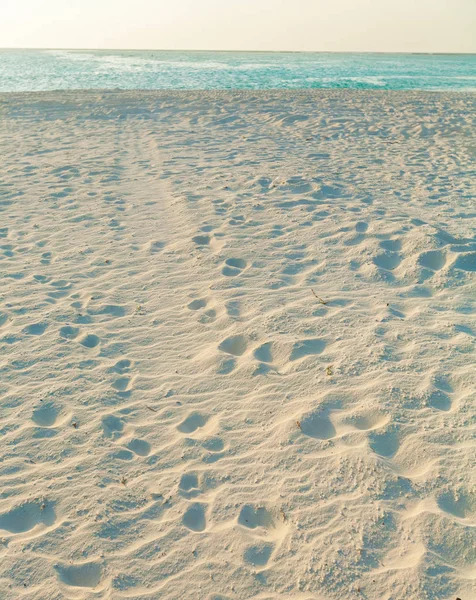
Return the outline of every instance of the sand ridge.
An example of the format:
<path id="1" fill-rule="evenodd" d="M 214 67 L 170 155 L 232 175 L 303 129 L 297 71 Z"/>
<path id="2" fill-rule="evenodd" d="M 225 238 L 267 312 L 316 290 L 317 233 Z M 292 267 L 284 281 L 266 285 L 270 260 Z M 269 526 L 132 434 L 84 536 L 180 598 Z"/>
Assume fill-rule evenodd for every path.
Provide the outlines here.
<path id="1" fill-rule="evenodd" d="M 0 522 L 0 584 L 7 599 L 165 598 L 334 600 L 343 598 L 371 600 L 469 598 L 475 593 L 475 458 L 474 429 L 476 316 L 475 295 L 476 248 L 474 94 L 335 92 L 80 92 L 0 95 L 0 143 L 3 160 L 0 193 L 0 399 L 2 443 Z"/>

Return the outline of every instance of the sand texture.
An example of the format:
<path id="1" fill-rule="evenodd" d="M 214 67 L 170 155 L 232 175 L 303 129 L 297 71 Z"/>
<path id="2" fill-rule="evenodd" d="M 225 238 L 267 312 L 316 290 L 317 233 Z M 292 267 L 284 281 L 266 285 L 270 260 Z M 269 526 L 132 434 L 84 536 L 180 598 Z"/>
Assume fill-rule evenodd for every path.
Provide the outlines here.
<path id="1" fill-rule="evenodd" d="M 181 599 L 216 600 L 470 600 L 476 598 L 475 402 L 476 398 L 476 94 L 332 91 L 213 93 L 85 92 L 0 95 L 0 596 L 2 600 Z"/>

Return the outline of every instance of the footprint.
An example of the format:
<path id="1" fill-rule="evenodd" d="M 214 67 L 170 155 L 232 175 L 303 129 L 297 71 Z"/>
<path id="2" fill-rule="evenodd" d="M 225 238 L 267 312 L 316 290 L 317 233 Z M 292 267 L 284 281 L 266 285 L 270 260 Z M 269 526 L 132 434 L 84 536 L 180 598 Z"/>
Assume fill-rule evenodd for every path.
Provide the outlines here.
<path id="1" fill-rule="evenodd" d="M 471 253 L 463 254 L 459 256 L 454 263 L 454 267 L 461 270 L 472 272 L 476 271 L 476 251 Z"/>
<path id="2" fill-rule="evenodd" d="M 204 299 L 195 299 L 187 305 L 187 308 L 192 311 L 196 311 L 200 309 L 205 307 L 207 305 L 207 301 Z"/>
<path id="3" fill-rule="evenodd" d="M 441 375 L 439 374 L 434 376 L 433 381 L 435 387 L 440 390 L 446 392 L 451 393 L 454 391 L 453 387 L 448 379 L 445 375 Z"/>
<path id="4" fill-rule="evenodd" d="M 369 412 L 356 415 L 351 415 L 342 421 L 351 425 L 357 429 L 363 431 L 368 431 L 376 428 L 383 425 L 386 421 L 385 417 L 376 412 Z"/>
<path id="5" fill-rule="evenodd" d="M 247 342 L 245 337 L 241 335 L 237 335 L 228 338 L 221 342 L 218 348 L 222 351 L 226 353 L 230 354 L 234 356 L 242 356 L 246 352 L 247 346 Z"/>
<path id="6" fill-rule="evenodd" d="M 290 357 L 290 361 L 294 361 L 305 357 L 311 355 L 317 355 L 322 353 L 326 347 L 327 343 L 323 340 L 319 339 L 307 339 L 295 343 L 292 351 Z"/>
<path id="7" fill-rule="evenodd" d="M 14 534 L 24 533 L 31 530 L 38 524 L 42 524 L 49 526 L 54 524 L 56 517 L 53 504 L 39 505 L 33 502 L 28 502 L 13 509 L 6 513 L 0 515 L 0 530 L 4 530 Z"/>
<path id="8" fill-rule="evenodd" d="M 273 359 L 272 348 L 273 345 L 271 341 L 263 344 L 254 351 L 254 357 L 259 361 L 265 363 L 272 363 Z"/>
<path id="9" fill-rule="evenodd" d="M 215 437 L 204 441 L 202 444 L 203 448 L 213 453 L 218 453 L 223 451 L 225 446 L 223 441 L 219 438 Z"/>
<path id="10" fill-rule="evenodd" d="M 284 227 L 285 226 L 278 225 L 274 225 L 272 228 L 271 232 L 269 234 L 270 237 L 280 237 L 285 235 L 285 231 L 283 231 Z"/>
<path id="11" fill-rule="evenodd" d="M 383 433 L 372 433 L 369 437 L 369 444 L 372 450 L 378 455 L 387 458 L 392 458 L 397 453 L 400 446 L 400 442 L 399 437 L 396 431 L 388 431 Z"/>
<path id="12" fill-rule="evenodd" d="M 239 275 L 246 267 L 248 263 L 244 259 L 238 258 L 230 258 L 225 261 L 225 265 L 222 270 L 222 274 L 226 276 L 231 277 Z"/>
<path id="13" fill-rule="evenodd" d="M 241 302 L 238 300 L 231 300 L 226 304 L 225 308 L 226 308 L 227 315 L 233 318 L 237 318 L 241 316 Z"/>
<path id="14" fill-rule="evenodd" d="M 38 425 L 42 427 L 52 427 L 55 423 L 57 419 L 59 412 L 56 407 L 52 404 L 44 404 L 34 410 L 32 416 L 32 420 Z"/>
<path id="15" fill-rule="evenodd" d="M 250 547 L 245 550 L 243 557 L 244 561 L 254 566 L 264 566 L 268 563 L 270 559 L 274 549 L 274 545 L 267 543 L 262 543 Z"/>
<path id="16" fill-rule="evenodd" d="M 437 271 L 444 267 L 446 261 L 446 257 L 444 253 L 436 250 L 431 250 L 433 251 L 428 251 L 421 254 L 418 259 L 418 264 L 423 267 L 429 269 L 433 271 Z"/>
<path id="17" fill-rule="evenodd" d="M 68 339 L 75 339 L 79 334 L 79 329 L 72 326 L 65 326 L 60 329 L 59 333 L 61 337 Z"/>
<path id="18" fill-rule="evenodd" d="M 100 341 L 99 337 L 93 334 L 88 334 L 80 340 L 80 343 L 84 346 L 88 348 L 94 348 L 99 345 Z"/>
<path id="19" fill-rule="evenodd" d="M 153 254 L 160 252 L 164 247 L 165 246 L 164 242 L 156 241 L 151 243 L 150 252 Z"/>
<path id="20" fill-rule="evenodd" d="M 73 565 L 59 565 L 55 567 L 57 571 L 60 580 L 67 585 L 74 587 L 94 588 L 100 583 L 102 575 L 102 568 L 98 563 L 92 562 Z"/>
<path id="21" fill-rule="evenodd" d="M 26 328 L 22 331 L 28 335 L 32 335 L 39 336 L 43 335 L 48 325 L 45 323 L 36 323 L 38 324 L 33 324 L 26 327 Z"/>
<path id="22" fill-rule="evenodd" d="M 254 370 L 252 374 L 253 377 L 260 376 L 265 376 L 272 370 L 270 365 L 266 363 L 262 362 L 260 362 L 260 363 L 256 365 Z"/>
<path id="23" fill-rule="evenodd" d="M 136 454 L 140 456 L 147 456 L 150 454 L 151 448 L 150 444 L 147 441 L 139 439 L 133 439 L 127 444 L 127 448 Z"/>
<path id="24" fill-rule="evenodd" d="M 255 529 L 259 527 L 267 528 L 274 525 L 274 521 L 272 515 L 267 511 L 265 507 L 255 507 L 251 505 L 244 505 L 241 510 L 238 519 L 239 524 L 250 529 Z"/>
<path id="25" fill-rule="evenodd" d="M 205 311 L 201 317 L 199 318 L 199 322 L 204 323 L 202 324 L 210 323 L 215 321 L 217 316 L 216 310 L 212 309 L 208 309 L 210 310 Z"/>
<path id="26" fill-rule="evenodd" d="M 177 426 L 177 429 L 181 432 L 187 434 L 194 433 L 196 430 L 205 426 L 209 418 L 208 416 L 202 414 L 197 412 L 194 412 L 189 415 L 186 418 L 182 423 Z"/>
<path id="27" fill-rule="evenodd" d="M 127 313 L 126 307 L 119 305 L 101 305 L 88 309 L 88 314 L 95 316 L 98 315 L 109 315 L 116 318 L 125 316 Z"/>
<path id="28" fill-rule="evenodd" d="M 45 284 L 49 282 L 50 280 L 50 278 L 46 276 L 42 275 L 34 275 L 34 279 L 39 282 Z"/>
<path id="29" fill-rule="evenodd" d="M 40 263 L 45 265 L 49 265 L 51 261 L 52 253 L 50 252 L 46 252 L 41 255 L 42 257 L 42 261 L 41 259 Z"/>
<path id="30" fill-rule="evenodd" d="M 438 410 L 447 412 L 451 410 L 452 405 L 452 401 L 448 394 L 441 390 L 434 390 L 428 399 L 428 405 Z"/>
<path id="31" fill-rule="evenodd" d="M 133 460 L 134 456 L 134 454 L 128 450 L 122 449 L 120 450 L 119 450 L 110 456 L 114 459 L 129 461 Z"/>
<path id="32" fill-rule="evenodd" d="M 399 265 L 402 259 L 399 253 L 393 252 L 386 252 L 386 253 L 375 256 L 373 260 L 374 264 L 379 267 L 390 271 L 396 269 Z"/>
<path id="33" fill-rule="evenodd" d="M 217 374 L 224 375 L 226 375 L 232 372 L 236 367 L 236 359 L 232 358 L 227 358 L 229 359 L 223 360 L 221 361 L 217 368 Z"/>
<path id="34" fill-rule="evenodd" d="M 198 235 L 194 237 L 193 236 L 192 240 L 196 245 L 201 246 L 205 246 L 210 244 L 211 239 L 209 235 Z"/>
<path id="35" fill-rule="evenodd" d="M 361 234 L 358 234 L 347 240 L 343 243 L 347 246 L 355 246 L 361 243 L 365 240 L 365 235 Z"/>
<path id="36" fill-rule="evenodd" d="M 195 503 L 187 509 L 183 517 L 182 521 L 185 526 L 192 531 L 197 532 L 201 532 L 205 530 L 206 526 L 206 505 L 199 503 Z"/>
<path id="37" fill-rule="evenodd" d="M 124 431 L 124 421 L 120 418 L 113 415 L 108 415 L 102 418 L 102 424 L 103 430 L 105 437 L 115 440 L 122 436 Z"/>
<path id="38" fill-rule="evenodd" d="M 362 221 L 360 221 L 356 223 L 355 228 L 356 232 L 361 233 L 366 233 L 369 227 L 367 223 Z"/>
<path id="39" fill-rule="evenodd" d="M 130 360 L 128 359 L 123 359 L 119 361 L 109 370 L 121 374 L 128 372 L 132 364 Z"/>
<path id="40" fill-rule="evenodd" d="M 390 252 L 399 252 L 401 249 L 402 245 L 400 240 L 385 240 L 379 243 L 381 248 Z"/>
<path id="41" fill-rule="evenodd" d="M 336 436 L 336 430 L 330 419 L 330 413 L 329 409 L 317 409 L 309 413 L 300 420 L 300 430 L 306 435 L 310 437 L 322 440 L 326 440 L 331 439 Z"/>
<path id="42" fill-rule="evenodd" d="M 117 379 L 112 383 L 113 390 L 114 389 L 119 392 L 126 392 L 130 390 L 130 388 L 131 378 L 127 377 L 121 377 Z"/>
<path id="43" fill-rule="evenodd" d="M 190 499 L 196 497 L 202 493 L 199 486 L 198 478 L 196 474 L 184 474 L 181 478 L 179 485 L 179 490 L 181 495 L 186 498 Z"/>
<path id="44" fill-rule="evenodd" d="M 476 502 L 475 497 L 464 492 L 448 491 L 440 496 L 437 500 L 438 506 L 444 511 L 458 518 L 464 519 L 468 517 L 472 517 L 474 515 L 476 508 Z"/>
<path id="45" fill-rule="evenodd" d="M 50 285 L 58 289 L 68 289 L 72 288 L 73 284 L 70 282 L 66 280 L 55 280 L 50 283 Z"/>

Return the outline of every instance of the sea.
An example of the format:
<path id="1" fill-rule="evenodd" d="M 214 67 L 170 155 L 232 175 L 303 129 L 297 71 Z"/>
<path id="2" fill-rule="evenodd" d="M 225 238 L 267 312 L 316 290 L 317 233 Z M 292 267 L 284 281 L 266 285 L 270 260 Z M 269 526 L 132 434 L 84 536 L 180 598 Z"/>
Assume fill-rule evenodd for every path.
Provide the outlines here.
<path id="1" fill-rule="evenodd" d="M 340 53 L 243 52 L 74 50 L 0 50 L 0 92 L 36 91 L 70 89 L 208 89 L 271 89 L 348 88 L 355 89 L 476 91 L 476 55 Z"/>

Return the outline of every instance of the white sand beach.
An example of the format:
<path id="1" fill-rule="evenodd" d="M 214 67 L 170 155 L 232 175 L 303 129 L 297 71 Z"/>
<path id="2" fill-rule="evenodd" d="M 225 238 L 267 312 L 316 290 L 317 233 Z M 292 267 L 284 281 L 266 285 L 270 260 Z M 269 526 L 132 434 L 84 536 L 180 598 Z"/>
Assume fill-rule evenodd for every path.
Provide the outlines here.
<path id="1" fill-rule="evenodd" d="M 221 600 L 470 600 L 476 597 L 475 401 L 476 397 L 476 94 L 343 91 L 301 92 L 53 92 L 0 94 L 0 489 L 0 596 L 2 600 L 178 599 Z"/>

